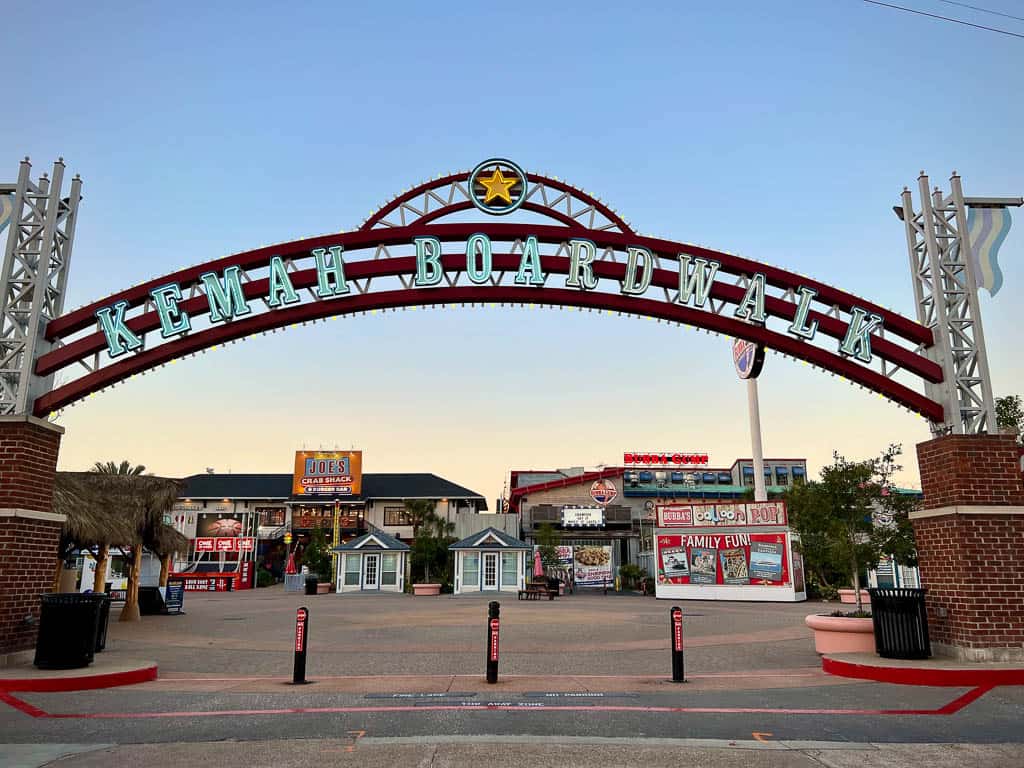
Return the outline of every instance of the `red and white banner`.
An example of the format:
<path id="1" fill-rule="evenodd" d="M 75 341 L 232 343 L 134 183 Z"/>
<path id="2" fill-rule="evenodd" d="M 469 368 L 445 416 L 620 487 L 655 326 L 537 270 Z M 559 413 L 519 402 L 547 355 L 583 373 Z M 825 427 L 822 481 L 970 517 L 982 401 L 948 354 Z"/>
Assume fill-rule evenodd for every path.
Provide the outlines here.
<path id="1" fill-rule="evenodd" d="M 787 516 L 785 503 L 781 501 L 708 504 L 691 505 L 687 504 L 657 505 L 657 527 L 666 528 L 774 526 L 787 526 Z"/>
<path id="2" fill-rule="evenodd" d="M 198 537 L 194 540 L 194 549 L 196 553 L 217 552 L 251 552 L 256 550 L 256 539 L 251 537 Z"/>

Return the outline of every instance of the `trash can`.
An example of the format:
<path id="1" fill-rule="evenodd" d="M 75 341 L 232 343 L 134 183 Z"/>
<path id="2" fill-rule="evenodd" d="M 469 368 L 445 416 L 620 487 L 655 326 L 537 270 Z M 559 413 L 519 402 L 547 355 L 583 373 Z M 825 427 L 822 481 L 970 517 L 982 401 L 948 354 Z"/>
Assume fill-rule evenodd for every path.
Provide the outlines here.
<path id="1" fill-rule="evenodd" d="M 101 599 L 99 605 L 99 613 L 95 649 L 96 652 L 104 651 L 105 647 L 108 629 L 111 599 L 109 594 L 98 593 L 94 596 Z"/>
<path id="2" fill-rule="evenodd" d="M 869 592 L 871 599 L 871 609 L 877 653 L 883 658 L 906 659 L 925 659 L 931 656 L 930 644 L 925 606 L 925 589 L 903 588 L 870 588 Z"/>
<path id="3" fill-rule="evenodd" d="M 307 576 L 305 580 L 305 595 L 317 595 L 318 577 L 314 576 Z"/>
<path id="4" fill-rule="evenodd" d="M 42 595 L 40 621 L 34 663 L 39 669 L 72 669 L 88 666 L 93 660 L 97 642 L 101 605 L 106 596 L 101 599 L 99 595 L 88 593 L 51 593 Z"/>

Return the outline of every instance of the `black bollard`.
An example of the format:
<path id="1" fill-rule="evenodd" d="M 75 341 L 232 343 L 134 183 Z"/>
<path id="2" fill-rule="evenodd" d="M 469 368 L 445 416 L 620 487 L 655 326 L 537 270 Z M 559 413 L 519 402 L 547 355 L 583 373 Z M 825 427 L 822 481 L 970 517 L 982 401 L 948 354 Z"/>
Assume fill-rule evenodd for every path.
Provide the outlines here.
<path id="1" fill-rule="evenodd" d="M 488 684 L 496 684 L 498 676 L 499 642 L 499 632 L 500 622 L 499 618 L 500 604 L 496 601 L 491 601 L 488 606 L 487 641 L 487 651 L 486 680 Z"/>
<path id="2" fill-rule="evenodd" d="M 684 663 L 684 652 L 682 620 L 683 616 L 682 609 L 674 605 L 670 610 L 670 630 L 672 654 L 672 682 L 685 682 Z"/>
<path id="3" fill-rule="evenodd" d="M 297 611 L 296 620 L 293 675 L 293 684 L 306 684 L 305 676 L 307 647 L 309 627 L 309 616 L 307 607 L 300 607 Z"/>

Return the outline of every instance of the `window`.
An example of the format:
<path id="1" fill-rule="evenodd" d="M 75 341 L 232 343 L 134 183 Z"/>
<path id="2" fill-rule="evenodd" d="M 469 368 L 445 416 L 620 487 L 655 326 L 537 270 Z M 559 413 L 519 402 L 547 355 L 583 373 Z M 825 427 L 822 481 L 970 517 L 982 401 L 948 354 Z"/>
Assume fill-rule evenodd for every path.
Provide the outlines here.
<path id="1" fill-rule="evenodd" d="M 254 510 L 259 516 L 259 526 L 281 526 L 285 524 L 285 507 L 259 507 Z"/>
<path id="2" fill-rule="evenodd" d="M 393 586 L 397 584 L 398 554 L 382 554 L 381 577 L 381 584 L 384 586 Z"/>
<path id="3" fill-rule="evenodd" d="M 412 521 L 411 517 L 404 506 L 385 506 L 384 511 L 384 525 L 389 526 L 403 526 L 412 525 Z"/>
<path id="4" fill-rule="evenodd" d="M 344 585 L 351 586 L 358 586 L 360 582 L 360 576 L 361 556 L 354 554 L 345 554 L 345 561 Z"/>
<path id="5" fill-rule="evenodd" d="M 472 553 L 468 552 L 463 555 L 462 582 L 463 586 L 468 586 L 479 587 L 479 553 Z"/>
<path id="6" fill-rule="evenodd" d="M 517 569 L 519 552 L 502 552 L 502 567 L 501 582 L 503 586 L 508 586 L 517 584 Z"/>

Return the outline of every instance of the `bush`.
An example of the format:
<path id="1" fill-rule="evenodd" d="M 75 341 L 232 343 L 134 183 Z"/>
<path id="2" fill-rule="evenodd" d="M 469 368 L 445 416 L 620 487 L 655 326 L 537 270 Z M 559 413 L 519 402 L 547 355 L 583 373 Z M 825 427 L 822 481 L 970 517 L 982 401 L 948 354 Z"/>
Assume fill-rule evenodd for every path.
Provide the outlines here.
<path id="1" fill-rule="evenodd" d="M 320 581 L 333 582 L 332 563 L 332 554 L 323 529 L 318 528 L 313 531 L 310 537 L 310 542 L 303 553 L 302 560 L 303 564 L 307 566 L 311 575 L 317 575 Z"/>
<path id="2" fill-rule="evenodd" d="M 258 569 L 256 577 L 256 586 L 260 588 L 274 585 L 275 579 L 273 575 L 266 569 Z"/>
<path id="3" fill-rule="evenodd" d="M 622 586 L 625 588 L 639 587 L 640 581 L 647 576 L 646 571 L 639 566 L 634 564 L 627 563 L 619 567 L 619 575 L 622 580 Z"/>

